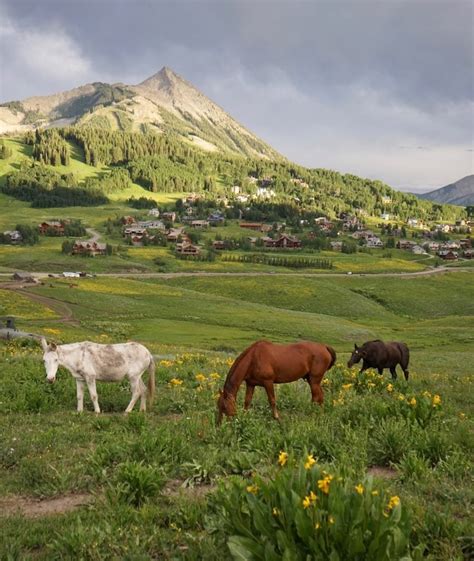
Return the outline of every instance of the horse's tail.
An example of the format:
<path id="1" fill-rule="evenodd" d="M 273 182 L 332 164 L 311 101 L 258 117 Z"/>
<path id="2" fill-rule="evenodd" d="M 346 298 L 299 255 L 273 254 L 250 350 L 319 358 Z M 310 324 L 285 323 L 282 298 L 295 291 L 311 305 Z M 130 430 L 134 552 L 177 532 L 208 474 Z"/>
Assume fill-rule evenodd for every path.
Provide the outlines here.
<path id="1" fill-rule="evenodd" d="M 410 356 L 408 346 L 404 343 L 399 343 L 398 345 L 401 355 L 401 360 L 402 360 L 401 364 L 404 369 L 407 369 L 409 364 L 409 358 Z"/>
<path id="2" fill-rule="evenodd" d="M 155 391 L 155 364 L 153 356 L 150 353 L 150 361 L 147 370 L 148 374 L 147 389 L 148 407 L 151 408 L 154 399 Z"/>
<path id="3" fill-rule="evenodd" d="M 328 370 L 330 370 L 333 366 L 335 363 L 337 358 L 336 351 L 330 346 L 326 345 L 326 349 L 327 349 L 331 356 L 331 362 L 329 365 Z"/>

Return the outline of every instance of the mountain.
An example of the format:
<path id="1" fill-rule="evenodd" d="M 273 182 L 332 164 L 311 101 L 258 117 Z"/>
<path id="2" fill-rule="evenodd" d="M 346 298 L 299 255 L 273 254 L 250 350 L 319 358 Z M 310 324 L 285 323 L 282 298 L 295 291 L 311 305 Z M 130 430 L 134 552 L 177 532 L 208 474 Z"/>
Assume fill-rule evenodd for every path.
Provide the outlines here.
<path id="1" fill-rule="evenodd" d="M 465 206 L 470 205 L 474 205 L 474 175 L 470 175 L 461 179 L 456 182 L 424 194 L 418 196 L 421 198 L 435 202 L 451 204 Z"/>
<path id="2" fill-rule="evenodd" d="M 47 96 L 31 97 L 24 100 L 7 102 L 0 105 L 0 133 L 28 131 L 39 127 L 62 127 L 73 124 L 103 128 L 110 130 L 172 132 L 189 142 L 209 151 L 219 150 L 247 156 L 277 159 L 283 159 L 280 154 L 240 124 L 191 84 L 169 68 L 163 67 L 160 71 L 136 85 L 110 84 L 99 82 L 84 85 L 68 91 Z"/>

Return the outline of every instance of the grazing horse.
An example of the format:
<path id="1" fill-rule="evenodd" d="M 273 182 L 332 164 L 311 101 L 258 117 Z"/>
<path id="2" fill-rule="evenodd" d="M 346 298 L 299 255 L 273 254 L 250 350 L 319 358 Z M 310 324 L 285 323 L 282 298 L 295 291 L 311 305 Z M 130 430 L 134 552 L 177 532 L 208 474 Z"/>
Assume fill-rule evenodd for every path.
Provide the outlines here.
<path id="1" fill-rule="evenodd" d="M 140 411 L 146 411 L 146 398 L 148 393 L 150 407 L 153 400 L 155 388 L 155 366 L 153 356 L 143 345 L 133 342 L 122 344 L 105 345 L 86 341 L 77 343 L 61 345 L 48 344 L 43 337 L 41 342 L 44 353 L 43 358 L 47 375 L 47 381 L 51 383 L 55 381 L 58 367 L 62 366 L 69 370 L 76 381 L 77 387 L 77 412 L 83 412 L 84 385 L 87 385 L 94 408 L 95 413 L 100 413 L 96 384 L 96 380 L 110 382 L 120 382 L 126 375 L 130 382 L 132 393 L 132 398 L 124 413 L 130 413 L 140 397 Z M 141 378 L 145 370 L 149 372 L 147 388 Z"/>
<path id="2" fill-rule="evenodd" d="M 276 344 L 262 340 L 253 344 L 240 354 L 231 367 L 218 400 L 218 411 L 217 424 L 221 423 L 223 415 L 232 416 L 236 415 L 236 396 L 242 383 L 246 382 L 245 409 L 249 408 L 254 392 L 255 386 L 261 386 L 265 388 L 274 419 L 279 419 L 274 392 L 274 384 L 287 383 L 303 378 L 309 383 L 311 389 L 312 401 L 322 404 L 324 398 L 321 384 L 324 374 L 334 365 L 336 358 L 336 353 L 332 348 L 323 344 L 305 341 L 287 345 Z"/>
<path id="3" fill-rule="evenodd" d="M 409 350 L 406 344 L 401 342 L 393 342 L 385 343 L 380 340 L 375 340 L 364 343 L 361 347 L 354 345 L 354 350 L 348 363 L 349 368 L 362 360 L 361 372 L 369 368 L 377 368 L 380 375 L 385 368 L 389 368 L 393 379 L 397 379 L 396 367 L 399 363 L 404 373 L 405 378 L 408 382 L 409 374 L 408 368 L 409 360 Z"/>

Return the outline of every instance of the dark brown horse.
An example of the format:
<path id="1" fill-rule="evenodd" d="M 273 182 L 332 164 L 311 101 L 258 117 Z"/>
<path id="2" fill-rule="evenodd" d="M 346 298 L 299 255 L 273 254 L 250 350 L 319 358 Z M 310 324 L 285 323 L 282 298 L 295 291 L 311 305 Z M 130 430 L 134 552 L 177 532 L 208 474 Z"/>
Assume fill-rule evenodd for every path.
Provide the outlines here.
<path id="1" fill-rule="evenodd" d="M 336 359 L 336 353 L 332 348 L 323 344 L 305 341 L 293 344 L 285 345 L 276 344 L 262 340 L 253 344 L 240 354 L 231 367 L 218 400 L 218 416 L 217 421 L 219 425 L 223 415 L 232 416 L 236 415 L 236 396 L 242 383 L 246 382 L 245 409 L 249 407 L 252 399 L 255 387 L 260 385 L 265 388 L 274 419 L 278 419 L 279 415 L 276 406 L 274 390 L 274 384 L 289 383 L 304 377 L 311 387 L 312 401 L 321 404 L 323 400 L 323 391 L 321 387 L 321 382 L 325 373 L 332 367 Z"/>
<path id="2" fill-rule="evenodd" d="M 409 350 L 406 344 L 401 342 L 393 342 L 385 343 L 380 340 L 375 340 L 364 343 L 361 347 L 354 345 L 354 350 L 348 363 L 349 368 L 362 360 L 361 372 L 369 368 L 376 368 L 381 375 L 385 368 L 389 368 L 393 379 L 397 379 L 396 367 L 399 363 L 404 373 L 405 379 L 408 380 L 409 374 L 408 368 L 409 360 Z"/>

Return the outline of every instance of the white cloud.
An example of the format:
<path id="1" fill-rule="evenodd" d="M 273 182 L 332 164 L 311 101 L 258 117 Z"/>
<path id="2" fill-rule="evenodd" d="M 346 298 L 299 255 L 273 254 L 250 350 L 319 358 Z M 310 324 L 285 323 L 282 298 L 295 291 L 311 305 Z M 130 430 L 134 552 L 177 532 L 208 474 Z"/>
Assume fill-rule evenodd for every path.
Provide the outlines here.
<path id="1" fill-rule="evenodd" d="M 35 91 L 36 95 L 52 93 L 57 89 L 63 89 L 73 87 L 90 78 L 93 73 L 90 61 L 82 53 L 79 45 L 62 29 L 55 24 L 39 29 L 22 27 L 16 22 L 11 21 L 4 14 L 0 14 L 2 21 L 0 28 L 0 42 L 1 62 L 0 66 L 1 84 L 0 96 L 2 100 L 11 99 L 18 99 L 27 95 L 31 95 L 31 82 L 36 85 Z"/>

